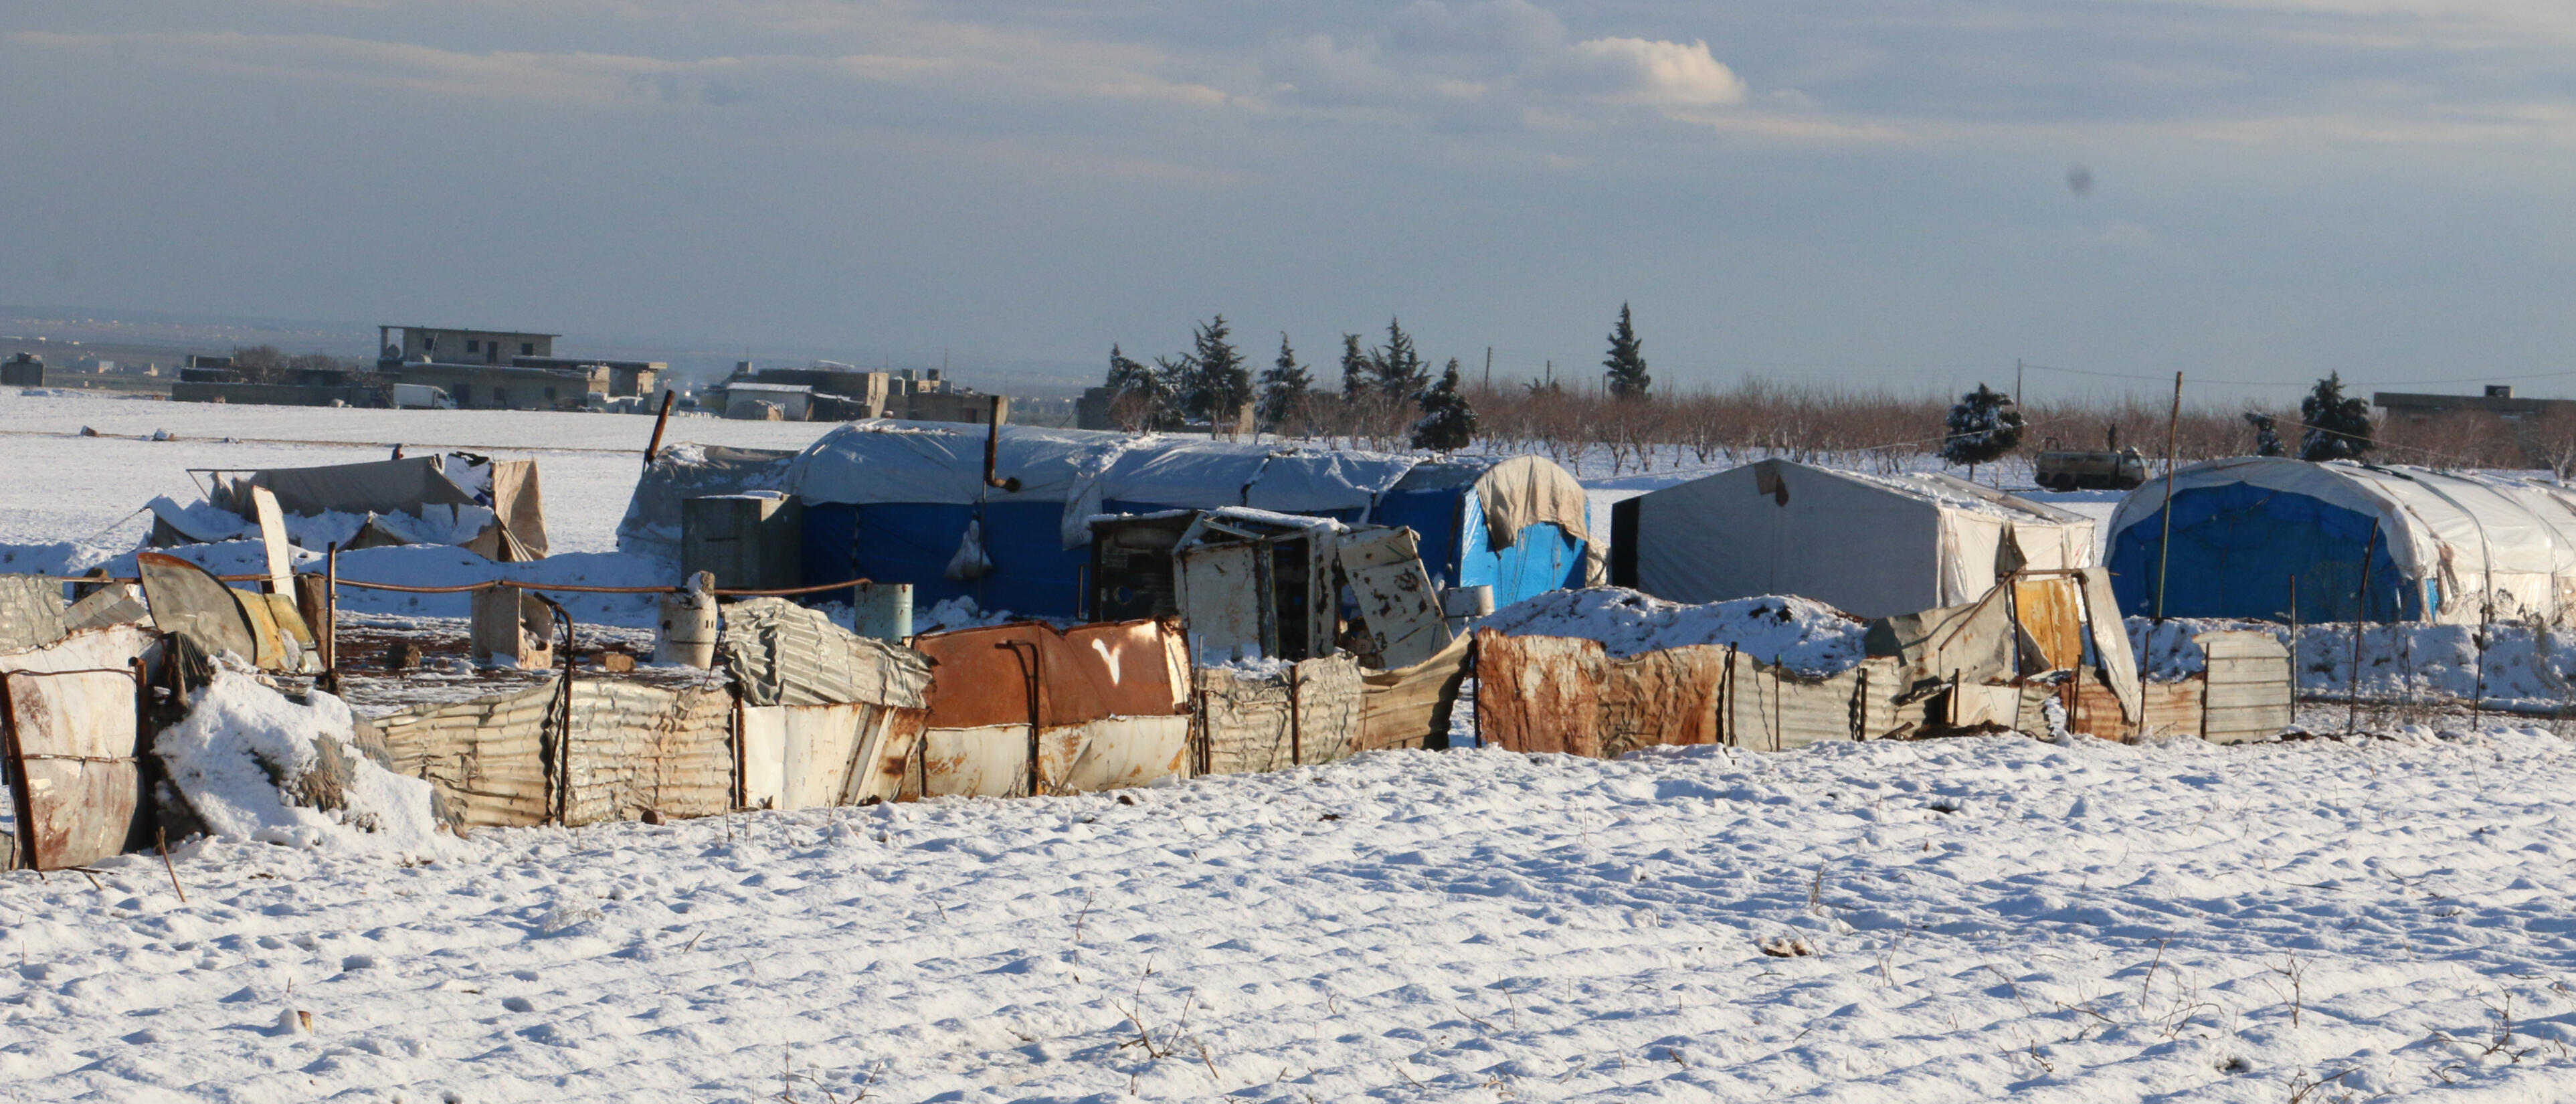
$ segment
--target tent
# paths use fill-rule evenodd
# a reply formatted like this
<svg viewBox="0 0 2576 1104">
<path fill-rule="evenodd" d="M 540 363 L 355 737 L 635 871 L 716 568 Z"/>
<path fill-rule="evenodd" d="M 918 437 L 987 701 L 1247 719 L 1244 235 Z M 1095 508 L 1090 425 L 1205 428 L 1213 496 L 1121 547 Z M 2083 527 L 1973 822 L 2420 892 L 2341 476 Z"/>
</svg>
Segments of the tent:
<svg viewBox="0 0 2576 1104">
<path fill-rule="evenodd" d="M 2166 482 L 2153 479 L 2126 497 L 2112 521 L 2108 557 L 2123 611 L 2152 616 L 2161 579 L 2166 616 L 2283 619 L 2290 615 L 2291 578 L 2297 579 L 2297 617 L 2305 622 L 2358 620 L 2474 624 L 2490 619 L 2535 619 L 2558 625 L 2576 622 L 2576 489 L 2478 473 L 2250 457 L 2204 462 L 2174 472 L 2170 558 L 2165 555 Z M 2363 594 L 2365 551 L 2368 555 L 2367 595 Z"/>
<path fill-rule="evenodd" d="M 284 513 L 309 517 L 330 514 L 358 515 L 360 521 L 343 548 L 433 542 L 421 529 L 473 526 L 474 535 L 455 543 L 499 563 L 542 559 L 549 551 L 536 461 L 493 460 L 465 452 L 382 461 L 303 468 L 261 469 L 237 476 L 216 475 L 207 497 L 211 505 L 253 521 L 252 489 L 268 489 Z M 244 536 L 242 532 L 201 534 L 208 526 L 165 500 L 156 500 L 151 545 L 163 547 Z"/>
<path fill-rule="evenodd" d="M 645 467 L 616 533 L 618 550 L 676 560 L 681 556 L 683 540 L 683 501 L 689 498 L 730 495 L 781 488 L 796 452 L 679 444 L 664 446 Z"/>
<path fill-rule="evenodd" d="M 793 461 L 783 487 L 805 503 L 804 572 L 808 585 L 858 578 L 913 585 L 918 604 L 969 596 L 980 606 L 1038 616 L 1078 616 L 1090 552 L 1090 519 L 1097 515 L 1233 507 L 1411 527 L 1420 533 L 1424 564 L 1441 586 L 1493 585 L 1498 604 L 1595 578 L 1582 489 L 1563 468 L 1535 457 L 1443 460 L 1302 446 L 1014 426 L 1001 427 L 992 471 L 993 487 L 985 472 L 986 426 L 877 420 L 856 421 L 828 433 Z"/>
<path fill-rule="evenodd" d="M 1611 580 L 1672 601 L 1700 603 L 1771 594 L 1805 595 L 1866 618 L 1972 603 L 1992 589 L 2000 574 L 2018 568 L 2075 568 L 2092 564 L 2093 522 L 2079 515 L 1940 473 L 1875 474 L 1833 470 L 1773 458 L 1659 490 L 1615 504 Z"/>
</svg>

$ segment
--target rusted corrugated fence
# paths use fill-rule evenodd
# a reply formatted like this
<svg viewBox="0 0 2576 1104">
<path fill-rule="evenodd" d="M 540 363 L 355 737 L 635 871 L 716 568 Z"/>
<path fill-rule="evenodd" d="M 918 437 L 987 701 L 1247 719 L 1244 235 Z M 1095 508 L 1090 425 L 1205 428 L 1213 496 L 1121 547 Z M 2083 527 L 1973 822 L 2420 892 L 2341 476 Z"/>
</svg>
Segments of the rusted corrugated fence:
<svg viewBox="0 0 2576 1104">
<path fill-rule="evenodd" d="M 2112 691 L 2097 679 L 1993 685 L 1946 685 L 1913 679 L 1896 658 L 1871 658 L 1830 678 L 1802 675 L 1725 646 L 1685 646 L 1612 659 L 1594 639 L 1507 635 L 1485 630 L 1477 634 L 1477 726 L 1484 743 L 1513 750 L 1613 757 L 1648 745 L 1723 744 L 1761 750 L 1784 750 L 1820 741 L 1890 738 L 1928 730 L 1991 723 L 2027 732 L 2047 732 L 2045 705 L 2052 697 L 2069 706 L 2070 728 L 2111 739 L 2197 734 L 2221 743 L 2260 738 L 2287 726 L 2291 709 L 2286 652 L 2265 633 L 2216 633 L 2204 638 L 2209 670 L 2181 682 L 2143 684 L 2142 721 L 2129 723 Z"/>
</svg>

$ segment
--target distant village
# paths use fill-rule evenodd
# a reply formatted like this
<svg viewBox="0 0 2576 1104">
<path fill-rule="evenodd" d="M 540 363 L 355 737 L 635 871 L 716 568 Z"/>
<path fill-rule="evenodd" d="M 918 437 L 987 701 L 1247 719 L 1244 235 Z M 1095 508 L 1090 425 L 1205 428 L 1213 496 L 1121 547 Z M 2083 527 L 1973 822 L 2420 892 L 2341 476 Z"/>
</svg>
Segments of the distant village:
<svg viewBox="0 0 2576 1104">
<path fill-rule="evenodd" d="M 667 399 L 673 412 L 747 420 L 839 422 L 867 418 L 989 423 L 999 396 L 957 383 L 943 368 L 871 370 L 822 359 L 800 367 L 762 366 L 745 359 L 720 381 L 694 386 L 672 378 L 667 362 L 559 354 L 560 334 L 384 324 L 374 364 L 317 354 L 286 356 L 266 348 L 181 356 L 172 364 L 107 359 L 79 351 L 50 364 L 43 353 L 22 350 L 0 364 L 0 386 L 24 388 L 105 386 L 112 389 L 160 392 L 176 402 L 391 409 L 545 410 L 656 414 Z M 1082 404 L 1058 396 L 1004 399 L 1008 419 L 1039 424 L 1074 424 L 1078 409 L 1098 408 L 1084 428 L 1110 428 L 1105 401 Z"/>
</svg>

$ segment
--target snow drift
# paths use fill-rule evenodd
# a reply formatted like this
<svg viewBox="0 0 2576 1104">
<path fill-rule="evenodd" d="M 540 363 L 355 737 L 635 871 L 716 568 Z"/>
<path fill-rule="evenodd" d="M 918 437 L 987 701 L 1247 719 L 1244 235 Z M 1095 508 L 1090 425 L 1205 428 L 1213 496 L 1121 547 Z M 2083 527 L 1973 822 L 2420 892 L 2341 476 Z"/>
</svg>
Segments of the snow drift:
<svg viewBox="0 0 2576 1104">
<path fill-rule="evenodd" d="M 321 849 L 418 857 L 445 853 L 453 842 L 435 816 L 430 783 L 393 774 L 358 745 L 355 716 L 338 697 L 316 691 L 300 704 L 242 668 L 219 666 L 211 683 L 195 694 L 188 717 L 159 734 L 156 748 L 179 795 L 210 835 Z"/>
<path fill-rule="evenodd" d="M 1481 620 L 1477 626 L 1515 636 L 1542 635 L 1586 638 L 1601 641 L 1612 658 L 1689 645 L 1732 645 L 1766 662 L 1776 660 L 1803 674 L 1826 675 L 1855 667 L 1864 657 L 1865 622 L 1821 602 L 1793 596 L 1762 596 L 1695 605 L 1670 602 L 1626 588 L 1608 587 L 1547 593 L 1503 608 Z"/>
</svg>

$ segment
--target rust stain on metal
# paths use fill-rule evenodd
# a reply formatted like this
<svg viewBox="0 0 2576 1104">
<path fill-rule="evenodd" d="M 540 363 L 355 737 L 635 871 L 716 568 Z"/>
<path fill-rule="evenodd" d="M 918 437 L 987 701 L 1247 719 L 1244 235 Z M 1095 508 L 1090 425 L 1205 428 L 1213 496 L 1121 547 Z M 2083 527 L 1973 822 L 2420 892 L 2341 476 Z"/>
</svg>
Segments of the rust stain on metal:
<svg viewBox="0 0 2576 1104">
<path fill-rule="evenodd" d="M 123 852 L 139 800 L 136 677 L 129 669 L 92 669 L 56 672 L 12 671 L 0 676 L 0 699 L 5 699 L 8 748 L 16 772 L 22 854 L 27 865 L 40 870 L 78 866 Z"/>
</svg>

